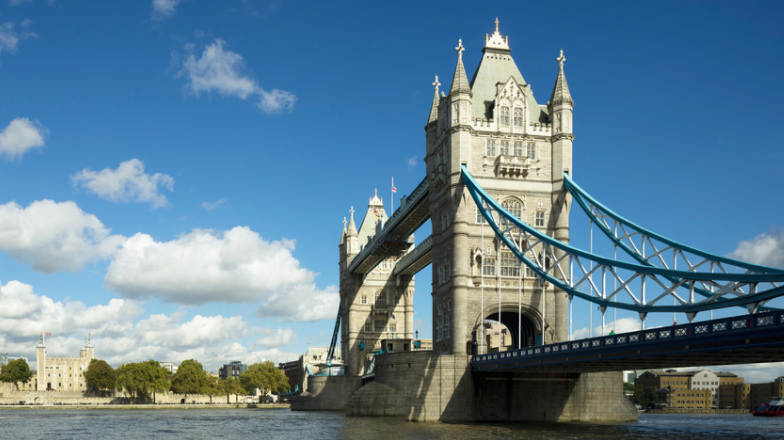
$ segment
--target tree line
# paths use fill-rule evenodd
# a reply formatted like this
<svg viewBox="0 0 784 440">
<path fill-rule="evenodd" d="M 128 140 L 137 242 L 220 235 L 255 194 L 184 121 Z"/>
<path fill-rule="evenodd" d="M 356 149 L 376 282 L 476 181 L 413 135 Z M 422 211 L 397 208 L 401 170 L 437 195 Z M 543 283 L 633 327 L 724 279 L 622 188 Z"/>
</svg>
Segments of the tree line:
<svg viewBox="0 0 784 440">
<path fill-rule="evenodd" d="M 152 360 L 141 362 L 124 364 L 116 370 L 103 360 L 93 359 L 84 373 L 85 382 L 89 390 L 105 393 L 110 393 L 116 390 L 124 393 L 133 398 L 152 398 L 155 402 L 157 394 L 169 391 L 179 394 L 184 394 L 186 401 L 189 394 L 209 395 L 211 403 L 213 397 L 226 395 L 228 404 L 233 394 L 237 403 L 239 395 L 248 395 L 258 388 L 262 396 L 271 393 L 283 392 L 289 389 L 288 378 L 270 361 L 252 364 L 236 379 L 230 377 L 225 380 L 215 377 L 210 377 L 198 361 L 191 359 L 183 361 L 169 381 L 169 372 L 156 361 Z M 19 384 L 29 381 L 33 374 L 24 358 L 11 361 L 0 369 L 0 381 L 14 383 L 18 390 Z"/>
<path fill-rule="evenodd" d="M 233 394 L 237 403 L 239 395 L 248 395 L 258 388 L 262 395 L 289 390 L 288 378 L 270 361 L 252 364 L 236 379 L 230 377 L 224 380 L 217 377 L 210 377 L 198 361 L 191 359 L 183 361 L 169 382 L 169 372 L 154 360 L 144 362 L 124 364 L 116 370 L 103 360 L 93 359 L 84 375 L 86 385 L 91 389 L 105 392 L 122 391 L 133 398 L 147 398 L 152 397 L 154 402 L 158 393 L 169 391 L 187 396 L 194 394 L 209 395 L 211 403 L 213 397 L 226 395 L 228 403 Z"/>
</svg>

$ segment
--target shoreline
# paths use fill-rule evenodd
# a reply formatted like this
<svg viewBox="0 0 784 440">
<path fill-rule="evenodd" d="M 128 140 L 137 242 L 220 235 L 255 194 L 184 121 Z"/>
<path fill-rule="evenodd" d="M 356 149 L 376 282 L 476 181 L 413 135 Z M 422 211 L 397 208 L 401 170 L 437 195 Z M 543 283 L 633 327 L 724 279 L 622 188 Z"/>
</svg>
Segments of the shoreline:
<svg viewBox="0 0 784 440">
<path fill-rule="evenodd" d="M 743 409 L 718 409 L 714 410 L 702 409 L 697 409 L 693 410 L 687 409 L 681 410 L 647 410 L 642 414 L 683 414 L 687 415 L 694 414 L 751 414 L 751 410 Z"/>
<path fill-rule="evenodd" d="M 188 410 L 211 409 L 289 409 L 291 404 L 118 404 L 96 405 L 66 404 L 68 405 L 0 405 L 0 411 L 5 410 L 86 410 L 94 409 L 101 410 L 162 410 L 171 409 Z"/>
</svg>

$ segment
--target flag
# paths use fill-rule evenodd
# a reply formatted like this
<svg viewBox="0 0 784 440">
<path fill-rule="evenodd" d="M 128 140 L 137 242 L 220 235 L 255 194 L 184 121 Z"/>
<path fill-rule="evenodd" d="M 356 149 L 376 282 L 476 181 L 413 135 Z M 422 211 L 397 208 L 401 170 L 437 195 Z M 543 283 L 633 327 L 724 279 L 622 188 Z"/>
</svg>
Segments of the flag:
<svg viewBox="0 0 784 440">
<path fill-rule="evenodd" d="M 392 176 L 392 192 L 395 193 L 397 192 L 395 191 L 397 191 L 395 186 L 394 185 L 394 179 Z"/>
<path fill-rule="evenodd" d="M 44 335 L 47 336 L 51 336 L 51 333 L 45 332 Z"/>
<path fill-rule="evenodd" d="M 381 216 L 378 211 L 374 208 L 373 209 L 374 214 L 378 217 L 382 217 Z"/>
</svg>

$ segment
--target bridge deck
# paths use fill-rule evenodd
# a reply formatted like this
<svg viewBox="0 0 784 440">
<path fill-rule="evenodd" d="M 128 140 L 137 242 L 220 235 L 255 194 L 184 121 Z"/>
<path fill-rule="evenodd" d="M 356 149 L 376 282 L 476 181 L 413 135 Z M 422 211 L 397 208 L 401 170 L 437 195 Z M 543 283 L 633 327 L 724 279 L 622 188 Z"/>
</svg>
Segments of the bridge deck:
<svg viewBox="0 0 784 440">
<path fill-rule="evenodd" d="M 365 274 L 371 271 L 382 261 L 386 258 L 395 255 L 402 255 L 409 249 L 412 243 L 408 241 L 409 236 L 430 218 L 429 199 L 429 184 L 426 177 L 409 196 L 402 199 L 401 205 L 388 220 L 379 234 L 375 235 L 354 258 L 349 266 L 349 272 L 353 274 Z"/>
<path fill-rule="evenodd" d="M 784 310 L 666 327 L 662 327 L 627 333 L 513 350 L 472 356 L 472 372 L 496 371 L 553 372 L 592 372 L 658 368 L 776 362 L 784 361 Z"/>
<path fill-rule="evenodd" d="M 414 275 L 432 262 L 432 236 L 429 236 L 418 245 L 417 247 L 407 254 L 397 262 L 393 271 L 393 275 Z"/>
</svg>

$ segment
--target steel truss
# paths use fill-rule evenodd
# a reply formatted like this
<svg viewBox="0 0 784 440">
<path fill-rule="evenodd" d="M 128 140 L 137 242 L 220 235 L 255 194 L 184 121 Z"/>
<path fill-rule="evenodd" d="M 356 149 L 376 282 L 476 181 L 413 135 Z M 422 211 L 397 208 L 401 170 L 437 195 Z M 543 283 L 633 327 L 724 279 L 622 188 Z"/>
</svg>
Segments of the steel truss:
<svg viewBox="0 0 784 440">
<path fill-rule="evenodd" d="M 462 179 L 482 215 L 505 246 L 540 278 L 569 294 L 597 304 L 603 313 L 608 307 L 639 312 L 643 320 L 649 312 L 671 312 L 686 313 L 689 320 L 693 320 L 697 312 L 736 306 L 746 307 L 754 314 L 762 303 L 784 295 L 784 271 L 717 256 L 674 242 L 624 219 L 591 198 L 566 176 L 567 188 L 574 198 L 612 242 L 634 258 L 636 263 L 603 257 L 565 244 L 543 233 L 512 215 L 483 190 L 463 165 Z M 678 260 L 684 262 L 688 270 L 677 270 Z M 585 283 L 590 286 L 591 293 L 587 293 L 579 288 Z M 665 261 L 668 251 L 672 257 L 672 268 Z M 646 255 L 646 243 L 654 251 Z M 640 286 L 637 292 L 632 290 L 633 283 Z M 739 274 L 732 270 L 743 270 Z"/>
</svg>

